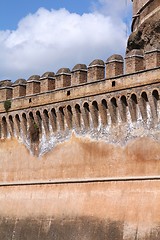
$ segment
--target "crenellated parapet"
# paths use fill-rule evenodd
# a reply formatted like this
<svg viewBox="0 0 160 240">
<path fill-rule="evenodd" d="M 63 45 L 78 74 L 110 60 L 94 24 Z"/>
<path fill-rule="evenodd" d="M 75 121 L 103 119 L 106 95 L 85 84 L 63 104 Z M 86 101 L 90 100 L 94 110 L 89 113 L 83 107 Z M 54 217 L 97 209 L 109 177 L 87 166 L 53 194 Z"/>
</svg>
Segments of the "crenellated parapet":
<svg viewBox="0 0 160 240">
<path fill-rule="evenodd" d="M 19 79 L 12 83 L 11 80 L 6 80 L 0 81 L 0 101 L 4 101 L 7 99 L 14 99 L 22 97 L 27 96 L 44 93 L 52 91 L 62 90 L 68 87 L 74 87 L 85 84 L 94 83 L 102 80 L 121 77 L 121 79 L 129 74 L 134 74 L 141 71 L 145 72 L 150 69 L 158 68 L 160 65 L 160 49 L 154 49 L 143 53 L 143 50 L 133 50 L 126 55 L 125 59 L 121 56 L 116 54 L 109 57 L 105 63 L 101 60 L 97 59 L 91 62 L 88 67 L 84 64 L 78 64 L 74 67 L 73 67 L 72 71 L 68 68 L 62 68 L 58 70 L 56 74 L 53 72 L 45 72 L 42 76 L 36 75 L 32 75 L 27 81 L 24 79 Z M 131 84 L 128 82 L 128 86 Z"/>
<path fill-rule="evenodd" d="M 159 112 L 160 106 L 160 51 L 156 49 L 144 53 L 140 50 L 133 50 L 127 54 L 125 58 L 116 54 L 108 58 L 106 62 L 102 60 L 97 59 L 91 62 L 88 67 L 84 64 L 78 64 L 71 70 L 67 68 L 62 68 L 58 70 L 56 74 L 53 72 L 45 72 L 42 76 L 36 75 L 32 75 L 27 81 L 24 79 L 18 79 L 13 83 L 9 80 L 0 81 L 0 138 L 15 137 L 26 139 L 25 141 L 38 142 L 42 142 L 44 137 L 51 139 L 52 134 L 58 140 L 64 140 L 72 130 L 79 134 L 88 133 L 93 134 L 99 138 L 99 136 L 109 137 L 115 126 L 130 126 L 140 122 L 149 129 L 158 126 L 160 118 Z M 6 110 L 4 106 L 7 99 L 9 99 L 11 106 Z M 116 140 L 116 132 L 111 134 L 111 139 Z M 123 137 L 127 140 L 128 136 Z"/>
</svg>

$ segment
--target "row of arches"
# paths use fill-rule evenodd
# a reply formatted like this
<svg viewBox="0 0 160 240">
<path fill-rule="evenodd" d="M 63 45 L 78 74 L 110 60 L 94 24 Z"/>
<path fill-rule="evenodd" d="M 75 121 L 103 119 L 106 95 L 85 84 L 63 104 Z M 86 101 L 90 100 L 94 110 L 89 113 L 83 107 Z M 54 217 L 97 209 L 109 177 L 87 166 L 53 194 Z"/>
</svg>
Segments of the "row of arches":
<svg viewBox="0 0 160 240">
<path fill-rule="evenodd" d="M 71 104 L 57 105 L 56 106 L 50 105 L 42 109 L 35 108 L 35 109 L 14 113 L 6 114 L 0 118 L 0 138 L 7 138 L 8 135 L 13 136 L 22 136 L 20 135 L 28 136 L 29 133 L 32 141 L 37 140 L 43 134 L 43 129 L 46 135 L 49 135 L 51 130 L 55 133 L 69 129 L 77 129 L 77 131 L 82 128 L 87 130 L 91 128 L 105 127 L 107 125 L 115 125 L 119 123 L 124 123 L 128 121 L 128 117 L 132 122 L 136 122 L 140 116 L 143 122 L 147 122 L 148 118 L 148 106 L 152 116 L 152 120 L 155 124 L 158 120 L 158 111 L 160 103 L 159 89 L 155 89 L 150 93 L 145 92 L 147 91 L 142 91 L 138 97 L 136 93 L 132 93 L 128 95 L 114 96 L 109 98 L 101 97 L 97 97 L 94 99 L 88 99 L 87 101 L 71 102 Z"/>
</svg>

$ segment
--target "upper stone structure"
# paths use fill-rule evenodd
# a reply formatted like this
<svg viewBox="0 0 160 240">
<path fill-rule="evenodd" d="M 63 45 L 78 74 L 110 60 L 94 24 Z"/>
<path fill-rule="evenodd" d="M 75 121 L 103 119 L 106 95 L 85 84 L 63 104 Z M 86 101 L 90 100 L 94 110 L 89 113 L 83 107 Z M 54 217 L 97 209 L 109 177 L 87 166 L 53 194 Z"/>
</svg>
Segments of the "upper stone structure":
<svg viewBox="0 0 160 240">
<path fill-rule="evenodd" d="M 133 18 L 148 2 L 149 4 L 150 0 L 132 0 L 133 4 Z"/>
<path fill-rule="evenodd" d="M 128 41 L 127 52 L 132 50 L 133 49 L 144 49 L 145 51 L 149 51 L 154 48 L 154 49 L 158 47 L 160 31 L 160 20 L 159 22 L 160 16 L 160 4 L 159 0 L 133 0 L 133 14 L 132 29 L 132 33 L 130 36 Z"/>
</svg>

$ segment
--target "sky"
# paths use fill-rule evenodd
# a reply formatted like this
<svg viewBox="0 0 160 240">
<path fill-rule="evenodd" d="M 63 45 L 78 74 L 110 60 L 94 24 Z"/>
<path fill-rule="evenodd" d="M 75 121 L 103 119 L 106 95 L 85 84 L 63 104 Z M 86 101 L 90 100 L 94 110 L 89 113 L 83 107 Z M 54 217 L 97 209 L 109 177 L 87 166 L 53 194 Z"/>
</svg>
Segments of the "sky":
<svg viewBox="0 0 160 240">
<path fill-rule="evenodd" d="M 0 2 L 0 80 L 11 79 L 13 82 L 21 77 L 27 79 L 32 75 L 41 75 L 47 71 L 56 72 L 62 67 L 67 67 L 71 69 L 78 63 L 85 63 L 87 66 L 93 59 L 101 59 L 105 61 L 110 56 L 115 53 L 123 55 L 125 54 L 126 41 L 130 33 L 130 29 L 132 14 L 132 7 L 131 0 L 6 0 Z"/>
</svg>

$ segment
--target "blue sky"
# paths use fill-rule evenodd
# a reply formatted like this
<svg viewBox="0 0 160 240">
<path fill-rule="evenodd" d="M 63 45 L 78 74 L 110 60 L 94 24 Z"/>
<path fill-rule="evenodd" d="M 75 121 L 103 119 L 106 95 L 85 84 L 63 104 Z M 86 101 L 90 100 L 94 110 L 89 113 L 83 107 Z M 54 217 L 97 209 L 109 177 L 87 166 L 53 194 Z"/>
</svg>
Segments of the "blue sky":
<svg viewBox="0 0 160 240">
<path fill-rule="evenodd" d="M 71 12 L 75 12 L 81 14 L 90 12 L 92 7 L 92 1 L 88 0 L 4 0 L 6 1 L 1 0 L 0 3 L 0 12 L 1 10 L 0 19 L 0 28 L 1 30 L 10 29 L 16 29 L 17 25 L 18 22 L 25 16 L 30 13 L 32 13 L 32 14 L 37 11 L 40 7 L 43 7 L 49 10 L 54 9 L 65 8 Z"/>
<path fill-rule="evenodd" d="M 131 0 L 125 0 L 43 0 L 6 0 L 0 2 L 0 79 L 8 79 L 15 80 L 22 77 L 27 79 L 30 75 L 37 74 L 41 75 L 46 71 L 51 71 L 55 72 L 62 67 L 68 67 L 72 69 L 76 63 L 84 63 L 87 65 L 94 59 L 99 58 L 105 61 L 111 54 L 118 53 L 124 55 L 127 37 L 130 32 L 131 14 Z"/>
</svg>

